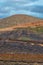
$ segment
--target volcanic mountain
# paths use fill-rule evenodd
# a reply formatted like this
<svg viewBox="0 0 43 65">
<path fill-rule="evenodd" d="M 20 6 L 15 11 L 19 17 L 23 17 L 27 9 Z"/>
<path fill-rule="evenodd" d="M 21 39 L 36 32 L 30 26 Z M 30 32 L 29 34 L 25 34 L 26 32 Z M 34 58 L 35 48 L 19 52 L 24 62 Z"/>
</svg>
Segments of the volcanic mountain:
<svg viewBox="0 0 43 65">
<path fill-rule="evenodd" d="M 36 18 L 31 16 L 25 15 L 21 15 L 23 14 L 19 15 L 14 15 L 10 17 L 2 19 L 0 19 L 0 31 L 10 31 L 16 28 L 20 28 L 29 27 L 42 26 L 43 26 L 43 20 L 41 19 Z"/>
</svg>

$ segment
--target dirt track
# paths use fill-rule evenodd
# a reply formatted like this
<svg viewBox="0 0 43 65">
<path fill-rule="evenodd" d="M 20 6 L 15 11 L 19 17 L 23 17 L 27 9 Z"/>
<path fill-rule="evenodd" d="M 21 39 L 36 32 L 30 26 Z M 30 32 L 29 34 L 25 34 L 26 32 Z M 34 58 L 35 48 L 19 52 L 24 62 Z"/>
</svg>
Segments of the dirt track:
<svg viewBox="0 0 43 65">
<path fill-rule="evenodd" d="M 13 29 L 20 28 L 25 28 L 29 26 L 31 26 L 27 24 L 29 23 L 25 24 L 15 26 L 4 28 L 0 28 L 0 31 L 12 31 Z"/>
<path fill-rule="evenodd" d="M 7 27 L 7 28 L 0 28 L 0 31 L 11 31 L 18 28 L 34 27 L 40 24 L 34 24 L 34 23 L 26 23 L 26 24 L 25 23 L 24 24 L 19 24 L 19 25 L 11 26 L 11 27 Z M 43 26 L 43 25 L 40 25 Z M 43 24 L 43 23 L 42 24 Z"/>
</svg>

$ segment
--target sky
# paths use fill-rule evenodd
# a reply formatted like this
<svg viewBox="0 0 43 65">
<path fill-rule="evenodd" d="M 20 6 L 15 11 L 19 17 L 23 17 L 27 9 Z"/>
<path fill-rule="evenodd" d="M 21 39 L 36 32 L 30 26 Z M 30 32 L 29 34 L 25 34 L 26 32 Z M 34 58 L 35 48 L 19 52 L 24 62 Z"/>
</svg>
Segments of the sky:
<svg viewBox="0 0 43 65">
<path fill-rule="evenodd" d="M 38 17 L 39 18 L 43 18 L 43 0 L 0 0 L 0 18 L 4 18 L 17 14 L 25 14 L 31 16 Z"/>
</svg>

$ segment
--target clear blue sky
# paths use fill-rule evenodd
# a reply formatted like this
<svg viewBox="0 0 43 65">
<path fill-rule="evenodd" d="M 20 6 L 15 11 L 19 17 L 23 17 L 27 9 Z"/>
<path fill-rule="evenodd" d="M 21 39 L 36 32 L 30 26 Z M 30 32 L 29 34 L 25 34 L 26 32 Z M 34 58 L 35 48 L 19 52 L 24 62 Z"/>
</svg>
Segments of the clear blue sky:
<svg viewBox="0 0 43 65">
<path fill-rule="evenodd" d="M 43 0 L 0 0 L 0 18 L 4 18 L 12 15 L 19 14 L 25 14 L 37 17 L 42 18 L 43 18 Z"/>
</svg>

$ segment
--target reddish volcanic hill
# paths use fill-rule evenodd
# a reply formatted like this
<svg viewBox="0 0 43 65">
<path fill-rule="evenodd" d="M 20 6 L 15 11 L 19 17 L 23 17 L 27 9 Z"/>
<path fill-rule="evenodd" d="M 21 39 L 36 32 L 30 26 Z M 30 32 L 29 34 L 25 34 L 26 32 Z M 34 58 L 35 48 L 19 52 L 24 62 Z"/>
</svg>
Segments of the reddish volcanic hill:
<svg viewBox="0 0 43 65">
<path fill-rule="evenodd" d="M 34 26 L 43 26 L 43 20 L 41 19 L 40 19 L 26 15 L 14 15 L 12 16 L 7 18 L 1 19 L 0 20 L 0 31 L 9 31 L 10 29 L 10 31 L 14 29 L 14 28 L 18 28 L 22 27 L 23 29 L 23 27 Z"/>
</svg>

